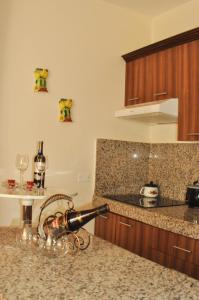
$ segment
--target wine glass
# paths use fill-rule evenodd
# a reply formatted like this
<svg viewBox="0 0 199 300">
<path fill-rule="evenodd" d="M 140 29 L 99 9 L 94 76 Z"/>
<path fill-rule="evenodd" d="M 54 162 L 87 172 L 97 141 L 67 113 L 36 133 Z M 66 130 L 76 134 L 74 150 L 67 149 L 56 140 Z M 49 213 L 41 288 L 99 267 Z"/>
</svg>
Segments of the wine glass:
<svg viewBox="0 0 199 300">
<path fill-rule="evenodd" d="M 22 224 L 22 228 L 17 232 L 16 237 L 16 242 L 19 247 L 25 250 L 27 249 L 31 249 L 32 245 L 32 240 L 33 236 L 32 229 L 32 224 L 30 220 L 23 220 Z"/>
<path fill-rule="evenodd" d="M 20 182 L 19 184 L 21 188 L 23 185 L 23 177 L 24 173 L 28 167 L 29 159 L 29 158 L 27 154 L 17 154 L 16 159 L 16 166 L 17 168 L 20 172 Z"/>
</svg>

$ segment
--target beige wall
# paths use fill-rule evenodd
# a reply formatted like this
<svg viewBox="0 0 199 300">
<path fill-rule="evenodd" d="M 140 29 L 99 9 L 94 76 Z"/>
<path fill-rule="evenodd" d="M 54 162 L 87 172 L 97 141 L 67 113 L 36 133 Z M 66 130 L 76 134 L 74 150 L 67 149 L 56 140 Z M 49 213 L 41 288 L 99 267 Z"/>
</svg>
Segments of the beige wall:
<svg viewBox="0 0 199 300">
<path fill-rule="evenodd" d="M 199 1 L 197 0 L 192 0 L 169 11 L 154 18 L 153 17 L 152 24 L 152 42 L 155 42 L 174 35 L 191 29 L 199 26 L 199 20 L 198 16 L 199 8 Z"/>
<path fill-rule="evenodd" d="M 156 42 L 179 33 L 186 31 L 199 26 L 199 19 L 198 15 L 199 9 L 199 0 L 194 0 L 187 3 L 167 12 L 156 17 L 152 21 L 152 42 Z M 159 125 L 151 127 L 150 134 L 150 142 L 176 142 L 177 138 L 177 126 L 173 124 L 171 125 Z"/>
<path fill-rule="evenodd" d="M 0 29 L 1 54 L 0 61 L 0 154 L 0 181 L 10 177 L 18 178 L 18 173 L 15 167 L 15 158 L 17 153 L 29 153 L 31 160 L 36 150 L 36 144 L 39 139 L 44 140 L 44 151 L 49 160 L 46 182 L 47 186 L 57 186 L 59 191 L 78 192 L 75 202 L 76 207 L 91 201 L 94 188 L 95 144 L 96 138 L 108 138 L 139 141 L 146 141 L 148 134 L 148 129 L 143 125 L 114 118 L 114 111 L 122 107 L 124 95 L 124 80 L 125 64 L 120 55 L 149 43 L 151 38 L 150 25 L 150 20 L 145 17 L 124 9 L 96 0 L 34 0 L 8 0 L 0 2 Z M 19 216 L 18 202 L 13 200 L 0 199 L 0 225 L 14 224 L 18 222 Z M 48 87 L 49 93 L 33 93 L 34 79 L 33 72 L 36 67 L 44 67 L 49 69 Z M 61 97 L 71 98 L 75 101 L 72 111 L 73 123 L 58 123 L 58 102 Z M 78 176 L 90 177 L 89 182 L 78 182 Z M 31 179 L 32 169 L 31 163 L 25 177 Z M 38 203 L 34 209 L 34 218 L 38 213 Z"/>
</svg>

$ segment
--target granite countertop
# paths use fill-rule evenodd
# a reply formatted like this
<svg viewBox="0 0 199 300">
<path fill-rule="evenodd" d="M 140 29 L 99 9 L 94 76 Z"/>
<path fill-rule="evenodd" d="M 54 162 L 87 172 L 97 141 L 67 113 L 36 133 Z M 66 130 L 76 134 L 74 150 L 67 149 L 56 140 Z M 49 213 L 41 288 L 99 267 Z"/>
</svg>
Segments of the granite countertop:
<svg viewBox="0 0 199 300">
<path fill-rule="evenodd" d="M 99 196 L 94 195 L 93 200 L 93 205 L 97 206 L 106 203 L 108 203 L 112 212 L 137 220 L 156 227 L 171 231 L 172 232 L 184 235 L 195 239 L 199 239 L 199 224 L 194 222 L 194 220 L 198 222 L 199 220 L 199 208 L 190 209 L 187 205 L 169 207 L 153 208 L 141 208 L 136 206 L 123 203 Z"/>
<path fill-rule="evenodd" d="M 82 251 L 76 256 L 66 256 L 63 258 L 52 258 L 18 248 L 15 243 L 16 229 L 0 228 L 0 299 L 11 300 L 27 300 L 31 299 L 36 300 L 44 299 L 55 300 L 86 300 L 90 299 L 115 300 L 145 299 L 162 300 L 179 300 L 198 299 L 199 291 L 199 281 L 198 281 L 178 272 L 161 266 L 127 251 L 112 244 L 96 237 L 92 236 L 91 241 L 91 245 L 86 250 Z"/>
</svg>

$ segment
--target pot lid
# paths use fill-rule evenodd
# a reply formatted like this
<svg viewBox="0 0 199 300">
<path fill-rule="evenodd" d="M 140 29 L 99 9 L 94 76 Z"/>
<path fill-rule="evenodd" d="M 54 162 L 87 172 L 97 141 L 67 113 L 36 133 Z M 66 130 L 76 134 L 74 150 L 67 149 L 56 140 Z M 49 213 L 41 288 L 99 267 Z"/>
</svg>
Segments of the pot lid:
<svg viewBox="0 0 199 300">
<path fill-rule="evenodd" d="M 195 189 L 199 189 L 199 185 L 197 184 L 198 185 L 194 185 L 188 186 L 188 188 Z"/>
<path fill-rule="evenodd" d="M 194 184 L 187 187 L 189 188 L 196 189 L 199 189 L 199 181 L 196 181 L 192 183 Z"/>
<path fill-rule="evenodd" d="M 154 183 L 153 182 L 153 181 L 148 182 L 150 183 L 145 184 L 145 187 L 158 187 L 158 185 Z"/>
</svg>

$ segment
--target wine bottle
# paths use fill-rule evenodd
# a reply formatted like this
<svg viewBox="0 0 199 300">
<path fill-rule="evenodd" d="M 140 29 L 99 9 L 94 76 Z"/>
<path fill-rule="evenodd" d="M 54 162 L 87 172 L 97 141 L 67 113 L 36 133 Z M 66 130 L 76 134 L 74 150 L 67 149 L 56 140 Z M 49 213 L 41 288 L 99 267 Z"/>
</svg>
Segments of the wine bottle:
<svg viewBox="0 0 199 300">
<path fill-rule="evenodd" d="M 68 232 L 72 231 L 76 231 L 79 229 L 91 220 L 98 216 L 99 215 L 107 213 L 110 209 L 108 205 L 106 204 L 96 208 L 87 210 L 77 211 L 74 210 L 68 211 L 63 215 L 59 217 L 56 217 L 49 221 L 44 222 L 43 227 L 45 234 L 47 235 L 50 229 L 51 232 L 53 236 L 57 238 Z"/>
<path fill-rule="evenodd" d="M 43 154 L 43 141 L 40 141 L 38 144 L 38 152 L 34 159 L 34 184 L 35 184 L 37 188 L 44 188 L 45 178 L 45 169 L 46 159 L 44 155 Z"/>
</svg>

